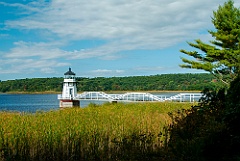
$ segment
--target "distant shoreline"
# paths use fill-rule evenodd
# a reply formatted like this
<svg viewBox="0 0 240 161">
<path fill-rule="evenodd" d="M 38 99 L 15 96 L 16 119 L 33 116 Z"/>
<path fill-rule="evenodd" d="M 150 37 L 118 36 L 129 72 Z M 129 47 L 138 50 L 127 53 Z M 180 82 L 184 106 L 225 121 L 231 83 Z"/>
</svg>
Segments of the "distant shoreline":
<svg viewBox="0 0 240 161">
<path fill-rule="evenodd" d="M 187 91 L 179 90 L 151 90 L 147 91 L 98 91 L 100 92 L 104 92 L 110 94 L 121 94 L 129 92 L 134 92 L 151 93 L 170 93 L 174 92 L 179 93 L 189 93 L 187 92 L 193 93 L 191 92 L 195 93 L 199 93 L 202 91 L 192 90 L 194 91 L 186 90 Z M 4 92 L 6 93 L 0 92 L 0 94 L 61 94 L 61 92 L 52 91 L 48 91 L 34 92 L 14 91 L 10 92 Z M 79 94 L 83 92 L 85 91 L 78 91 L 78 95 Z"/>
<path fill-rule="evenodd" d="M 20 91 L 22 92 L 18 91 L 13 91 L 9 92 L 3 92 L 5 93 L 1 92 L 0 93 L 1 94 L 59 94 L 62 92 L 49 91 L 35 92 L 26 92 Z"/>
<path fill-rule="evenodd" d="M 117 93 L 121 93 L 134 92 L 150 93 L 170 93 L 174 92 L 181 93 L 194 92 L 198 93 L 202 91 L 196 90 L 191 90 L 193 91 L 188 90 L 184 91 L 186 90 L 150 90 L 148 91 L 103 91 L 103 92 L 111 94 Z"/>
</svg>

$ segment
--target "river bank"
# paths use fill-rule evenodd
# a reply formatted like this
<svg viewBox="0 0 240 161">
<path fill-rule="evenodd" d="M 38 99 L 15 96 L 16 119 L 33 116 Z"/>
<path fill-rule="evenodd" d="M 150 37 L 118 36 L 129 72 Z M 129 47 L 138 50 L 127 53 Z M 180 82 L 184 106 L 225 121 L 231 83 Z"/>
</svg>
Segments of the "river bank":
<svg viewBox="0 0 240 161">
<path fill-rule="evenodd" d="M 98 91 L 100 92 L 104 92 L 108 94 L 123 94 L 129 92 L 133 92 L 150 93 L 154 93 L 152 94 L 157 93 L 201 93 L 201 91 L 197 90 L 189 91 L 191 90 L 185 90 L 187 91 L 183 90 L 151 90 L 147 91 Z M 0 94 L 61 94 L 61 91 L 41 91 L 33 92 L 17 91 L 12 91 L 8 92 L 0 92 Z M 78 91 L 78 94 L 80 94 L 85 91 Z"/>
</svg>

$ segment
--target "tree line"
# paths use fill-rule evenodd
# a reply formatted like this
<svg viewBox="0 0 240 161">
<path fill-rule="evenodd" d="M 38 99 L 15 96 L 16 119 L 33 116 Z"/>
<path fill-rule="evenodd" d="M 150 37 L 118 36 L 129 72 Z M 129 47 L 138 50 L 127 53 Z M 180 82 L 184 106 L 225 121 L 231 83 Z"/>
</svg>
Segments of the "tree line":
<svg viewBox="0 0 240 161">
<path fill-rule="evenodd" d="M 107 78 L 103 77 L 90 78 L 82 77 L 76 77 L 78 91 L 139 91 L 162 90 L 183 90 L 181 91 L 190 90 L 202 90 L 206 88 L 216 89 L 221 87 L 221 83 L 215 79 L 213 75 L 205 73 L 192 74 L 190 73 L 183 74 L 168 74 L 145 76 L 140 76 L 118 77 L 111 77 Z M 9 80 L 0 82 L 0 92 L 44 92 L 48 91 L 55 92 L 61 92 L 62 86 L 63 78 L 57 77 L 51 78 L 38 78 Z"/>
<path fill-rule="evenodd" d="M 189 51 L 182 49 L 181 51 L 192 59 L 182 58 L 183 64 L 180 66 L 184 68 L 201 69 L 207 71 L 213 75 L 226 86 L 223 89 L 210 91 L 206 89 L 203 92 L 203 96 L 199 104 L 186 111 L 172 116 L 174 125 L 173 123 L 169 128 L 169 139 L 167 147 L 167 157 L 171 160 L 186 161 L 184 160 L 199 161 L 209 161 L 213 160 L 224 161 L 240 161 L 240 153 L 239 149 L 240 145 L 240 92 L 240 8 L 235 5 L 233 0 L 229 0 L 222 5 L 218 7 L 218 10 L 213 12 L 212 22 L 215 28 L 214 30 L 210 30 L 208 31 L 214 39 L 206 43 L 199 39 L 195 40 L 195 42 L 187 42 L 192 47 L 196 49 Z"/>
</svg>

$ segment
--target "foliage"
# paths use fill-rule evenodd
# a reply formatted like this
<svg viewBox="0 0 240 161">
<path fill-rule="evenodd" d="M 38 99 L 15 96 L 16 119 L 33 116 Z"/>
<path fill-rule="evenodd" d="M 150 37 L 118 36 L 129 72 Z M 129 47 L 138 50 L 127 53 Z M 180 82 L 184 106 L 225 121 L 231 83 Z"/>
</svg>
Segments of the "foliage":
<svg viewBox="0 0 240 161">
<path fill-rule="evenodd" d="M 162 152 L 162 147 L 166 142 L 165 138 L 164 126 L 170 123 L 170 119 L 166 113 L 176 110 L 191 108 L 192 103 L 149 103 L 127 104 L 111 104 L 100 105 L 91 104 L 86 108 L 72 108 L 46 112 L 39 112 L 34 114 L 22 113 L 16 113 L 0 112 L 0 160 L 77 160 L 150 160 L 162 158 L 165 155 Z"/>
<path fill-rule="evenodd" d="M 184 160 L 192 160 L 196 161 L 209 160 L 240 160 L 240 153 L 239 149 L 240 143 L 240 94 L 239 95 L 240 87 L 240 77 L 237 77 L 231 84 L 230 88 L 227 92 L 223 89 L 218 91 L 219 92 L 213 91 L 205 90 L 205 96 L 200 104 L 190 109 L 185 111 L 179 115 L 174 115 L 173 120 L 174 120 L 173 125 L 170 126 L 169 131 L 169 137 L 168 150 L 170 153 L 171 159 Z"/>
<path fill-rule="evenodd" d="M 83 78 L 81 77 L 77 78 L 78 83 L 77 86 L 79 91 L 139 91 L 162 90 L 202 90 L 207 87 L 212 89 L 216 89 L 221 87 L 220 82 L 217 82 L 212 75 L 203 73 L 201 74 L 167 74 L 148 76 L 143 76 L 121 77 L 114 77 L 106 78 L 102 77 L 90 78 Z M 31 79 L 25 79 L 4 81 L 0 82 L 0 92 L 43 92 L 47 91 L 54 92 L 60 92 L 62 89 L 62 84 L 63 78 L 35 78 Z"/>
<path fill-rule="evenodd" d="M 210 88 L 215 88 L 219 87 L 219 82 L 213 82 L 214 78 L 209 74 L 162 74 L 164 75 L 144 76 L 123 77 L 119 77 L 105 78 L 101 77 L 89 79 L 85 78 L 79 79 L 79 84 L 78 86 L 81 91 L 112 91 L 110 90 L 119 91 L 136 91 L 159 90 L 202 90 L 206 87 L 208 86 Z"/>
<path fill-rule="evenodd" d="M 227 1 L 229 2 L 225 2 L 223 6 L 219 6 L 218 10 L 213 12 L 212 22 L 216 30 L 210 31 L 209 32 L 215 40 L 211 41 L 210 40 L 210 44 L 205 43 L 200 40 L 195 40 L 195 43 L 187 43 L 191 46 L 200 50 L 202 52 L 181 50 L 179 51 L 198 60 L 190 60 L 182 57 L 182 61 L 187 64 L 180 65 L 181 67 L 188 68 L 202 69 L 211 73 L 226 84 L 230 83 L 240 72 L 240 43 L 239 45 L 240 37 L 240 9 L 235 7 L 234 6 L 234 2 L 231 0 Z"/>
<path fill-rule="evenodd" d="M 61 91 L 62 89 L 62 84 L 63 78 L 36 78 L 30 79 L 26 78 L 28 79 L 21 79 L 4 81 L 0 82 L 0 92 L 38 92 L 53 91 L 51 92 L 57 91 Z"/>
<path fill-rule="evenodd" d="M 190 60 L 183 58 L 182 59 L 185 64 L 181 67 L 203 69 L 210 72 L 226 83 L 230 83 L 229 89 L 212 90 L 206 89 L 203 91 L 204 95 L 200 104 L 182 112 L 182 113 L 171 115 L 173 122 L 169 129 L 169 141 L 166 148 L 170 157 L 169 160 L 176 160 L 183 161 L 187 160 L 202 161 L 214 160 L 225 161 L 236 161 L 240 159 L 240 153 L 239 149 L 240 143 L 240 93 L 240 50 L 239 46 L 240 34 L 240 10 L 234 7 L 233 1 L 229 0 L 223 6 L 219 6 L 218 10 L 214 14 L 213 23 L 217 31 L 208 31 L 216 40 L 211 41 L 211 45 L 204 43 L 200 40 L 196 40 L 196 43 L 189 43 L 189 45 L 198 49 L 205 53 L 205 54 L 198 53 L 197 51 L 190 51 L 190 52 L 183 50 L 180 51 L 197 59 L 196 61 Z"/>
</svg>

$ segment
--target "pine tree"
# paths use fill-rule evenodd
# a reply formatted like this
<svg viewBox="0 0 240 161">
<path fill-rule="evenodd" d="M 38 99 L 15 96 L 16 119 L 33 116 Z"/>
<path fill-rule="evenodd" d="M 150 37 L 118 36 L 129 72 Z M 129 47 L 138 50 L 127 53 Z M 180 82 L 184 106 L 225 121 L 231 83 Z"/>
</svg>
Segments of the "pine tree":
<svg viewBox="0 0 240 161">
<path fill-rule="evenodd" d="M 228 84 L 240 74 L 240 43 L 239 45 L 240 37 L 240 9 L 235 7 L 233 0 L 228 0 L 223 6 L 219 6 L 218 11 L 213 11 L 213 15 L 212 22 L 215 27 L 215 30 L 210 30 L 208 31 L 214 39 L 213 41 L 210 41 L 210 44 L 205 43 L 198 39 L 193 43 L 188 42 L 189 45 L 197 49 L 201 52 L 195 51 L 187 51 L 182 49 L 179 51 L 196 59 L 197 60 L 190 60 L 182 57 L 181 59 L 185 64 L 180 65 L 181 67 L 186 68 L 202 69 L 211 73 L 215 76 L 220 80 L 226 84 Z"/>
</svg>

